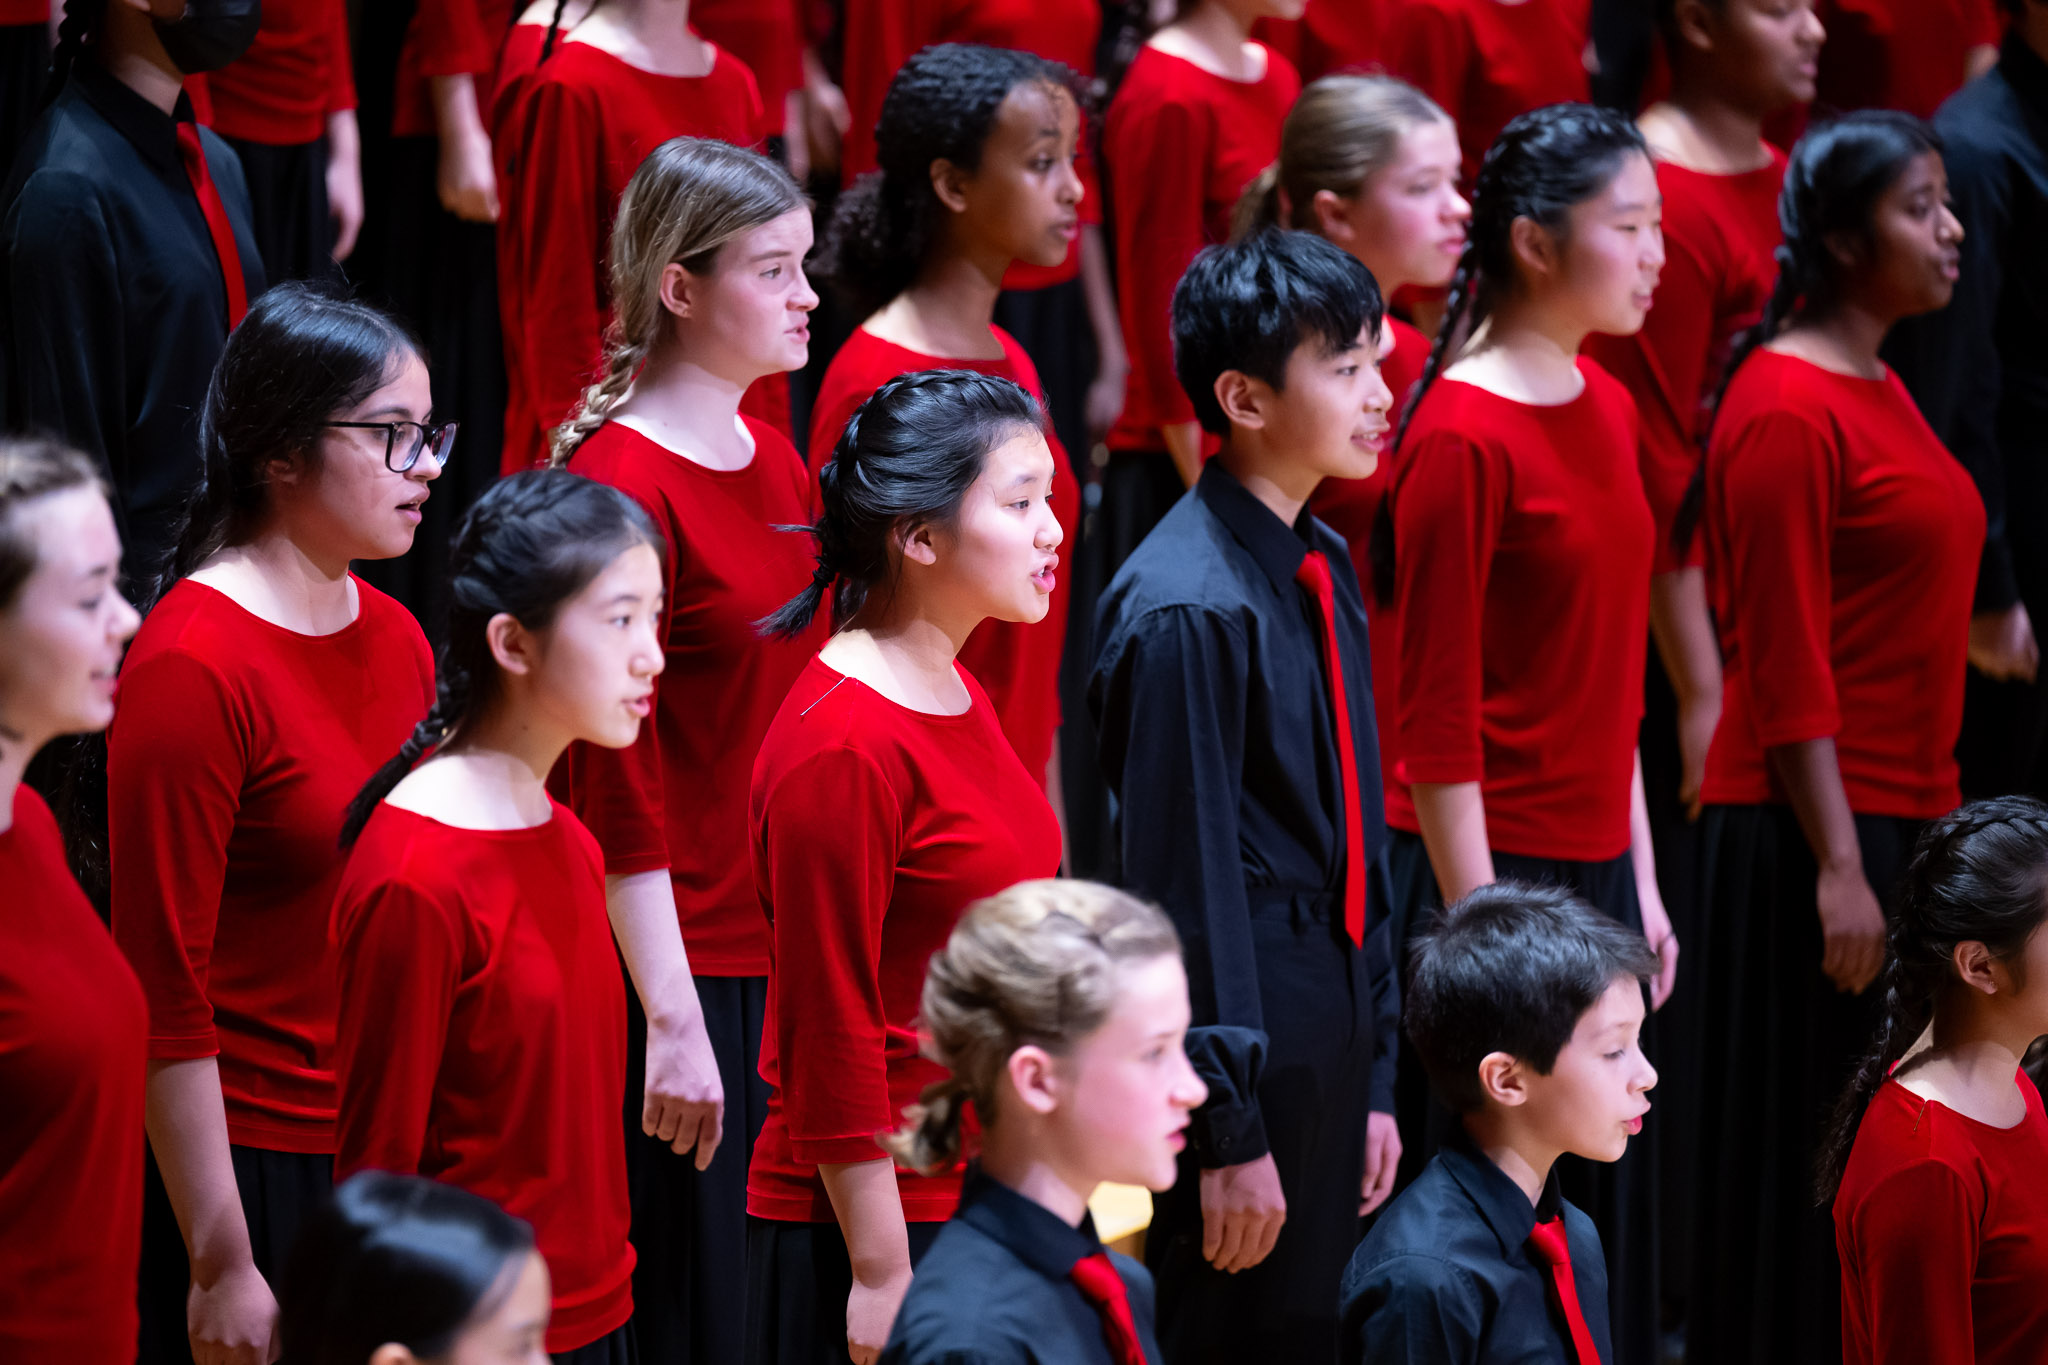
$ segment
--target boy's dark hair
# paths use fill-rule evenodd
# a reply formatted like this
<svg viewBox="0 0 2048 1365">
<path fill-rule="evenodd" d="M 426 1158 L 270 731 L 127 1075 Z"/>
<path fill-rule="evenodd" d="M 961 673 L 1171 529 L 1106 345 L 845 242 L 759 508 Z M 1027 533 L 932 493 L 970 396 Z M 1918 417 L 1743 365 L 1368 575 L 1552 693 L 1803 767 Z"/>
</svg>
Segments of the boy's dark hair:
<svg viewBox="0 0 2048 1365">
<path fill-rule="evenodd" d="M 1482 887 L 1442 912 L 1413 946 L 1405 995 L 1404 1026 L 1441 1100 L 1456 1113 L 1476 1112 L 1485 1100 L 1476 1068 L 1489 1053 L 1505 1052 L 1547 1075 L 1583 1016 L 1617 980 L 1652 976 L 1659 963 L 1640 934 L 1607 917 L 1564 889 L 1503 882 Z"/>
<path fill-rule="evenodd" d="M 1355 258 L 1313 233 L 1272 229 L 1231 244 L 1211 246 L 1197 256 L 1175 288 L 1171 309 L 1176 374 L 1204 431 L 1227 436 L 1230 425 L 1213 391 L 1217 377 L 1234 369 L 1282 390 L 1289 358 L 1302 343 L 1314 339 L 1331 355 L 1354 348 L 1362 331 L 1378 332 L 1385 306 L 1371 273 Z"/>
</svg>

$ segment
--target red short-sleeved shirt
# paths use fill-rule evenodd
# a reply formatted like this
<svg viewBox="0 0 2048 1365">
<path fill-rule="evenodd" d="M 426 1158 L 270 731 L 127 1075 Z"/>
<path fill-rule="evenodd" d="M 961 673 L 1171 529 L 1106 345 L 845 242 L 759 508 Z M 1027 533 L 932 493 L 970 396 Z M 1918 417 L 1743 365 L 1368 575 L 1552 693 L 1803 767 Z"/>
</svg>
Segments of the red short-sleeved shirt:
<svg viewBox="0 0 2048 1365">
<path fill-rule="evenodd" d="M 375 810 L 355 845 L 335 898 L 334 928 L 340 1001 L 337 1060 L 341 1097 L 336 1164 L 338 1178 L 366 1168 L 420 1174 L 482 1194 L 531 1224 L 552 1276 L 553 1302 L 546 1349 L 571 1351 L 613 1331 L 631 1316 L 634 1256 L 620 1120 L 626 1075 L 624 986 L 606 911 L 601 856 L 587 831 L 558 803 L 548 823 L 528 829 L 481 831 L 456 828 L 385 802 Z"/>
<path fill-rule="evenodd" d="M 1061 719 L 1058 684 L 1070 597 L 1070 572 L 1058 576 L 1047 615 L 1036 624 L 987 620 L 977 627 L 959 656 L 962 664 L 988 691 L 1002 725 L 1028 771 L 1042 784 Z M 814 474 L 828 462 L 848 419 L 877 388 L 900 375 L 933 368 L 962 368 L 1012 379 L 1043 403 L 1045 398 L 1036 368 L 1020 344 L 1001 328 L 990 328 L 1006 353 L 1003 361 L 955 359 L 921 354 L 857 329 L 834 357 L 813 406 L 809 463 Z M 1073 564 L 1078 537 L 1080 491 L 1068 456 L 1049 424 L 1043 431 L 1055 461 L 1051 503 L 1065 535 L 1062 551 L 1066 564 Z"/>
<path fill-rule="evenodd" d="M 1385 815 L 1389 826 L 1413 832 L 1418 830 L 1408 789 L 1397 773 L 1398 733 L 1396 646 L 1398 617 L 1389 586 L 1384 599 L 1375 586 L 1368 545 L 1388 487 L 1393 452 L 1387 451 L 1373 475 L 1358 480 L 1324 480 L 1310 500 L 1311 510 L 1346 539 L 1365 601 L 1375 660 L 1372 694 L 1379 738 Z M 1395 345 L 1381 361 L 1382 375 L 1394 397 L 1392 412 L 1397 419 L 1425 366 L 1432 343 L 1406 322 L 1389 317 L 1386 324 Z"/>
<path fill-rule="evenodd" d="M 1458 380 L 1440 380 L 1424 396 L 1403 444 L 1392 487 L 1400 664 L 1398 774 L 1409 783 L 1481 783 L 1491 848 L 1524 856 L 1599 861 L 1618 857 L 1630 846 L 1629 811 L 1647 635 L 1652 526 L 1636 466 L 1637 419 L 1627 391 L 1590 360 L 1580 359 L 1585 390 L 1570 403 L 1545 407 L 1519 403 Z"/>
<path fill-rule="evenodd" d="M 1108 442 L 1115 450 L 1164 450 L 1161 428 L 1195 421 L 1193 407 L 1180 388 L 1173 366 L 1170 308 L 1173 289 L 1202 247 L 1228 239 L 1231 217 L 1245 187 L 1278 157 L 1281 123 L 1300 92 L 1300 78 L 1284 57 L 1269 51 L 1264 75 L 1255 82 L 1232 81 L 1149 45 L 1140 50 L 1113 99 L 1103 126 L 1103 155 L 1109 191 L 1115 205 L 1115 248 L 1123 335 L 1131 366 L 1124 410 Z"/>
<path fill-rule="evenodd" d="M 547 457 L 546 433 L 566 420 L 600 369 L 603 332 L 610 318 L 605 263 L 619 195 L 648 153 L 671 138 L 690 134 L 757 148 L 770 130 L 754 78 L 738 60 L 716 48 L 713 68 L 703 77 L 680 77 L 648 72 L 570 36 L 529 75 L 501 86 L 499 135 L 512 139 L 506 155 L 515 156 L 498 240 L 515 297 L 505 341 L 511 378 L 503 466 L 507 472 L 536 465 Z M 786 381 L 755 386 L 786 394 Z"/>
<path fill-rule="evenodd" d="M 748 1210 L 755 1216 L 789 1222 L 828 1222 L 835 1216 L 815 1167 L 880 1157 L 874 1137 L 900 1124 L 902 1110 L 946 1071 L 919 1053 L 916 1019 L 927 964 L 969 904 L 1023 880 L 1054 875 L 1061 859 L 1058 825 L 1033 777 L 1017 761 L 982 690 L 963 669 L 971 707 L 956 717 L 907 710 L 815 658 L 791 689 L 764 742 L 756 767 L 750 810 L 754 875 L 771 926 L 773 960 L 759 1074 L 774 1087 L 750 1168 Z M 898 1186 L 908 1221 L 943 1221 L 957 1203 L 959 1171 L 925 1177 L 898 1170 Z"/>
<path fill-rule="evenodd" d="M 1939 442 L 1896 375 L 1874 380 L 1836 374 L 1795 357 L 1764 349 L 1747 361 L 1729 385 L 1707 457 L 1706 528 L 1710 588 L 1724 660 L 1724 708 L 1708 757 L 1703 795 L 1710 804 L 1749 804 L 1787 800 L 1766 760 L 1769 748 L 1832 736 L 1849 802 L 1858 813 L 1928 819 L 1952 809 L 1960 799 L 1954 745 L 1960 728 L 1970 611 L 1985 526 L 1983 504 L 1971 478 Z"/>
<path fill-rule="evenodd" d="M 487 112 L 491 97 L 491 77 L 512 18 L 514 0 L 420 0 L 401 46 L 393 93 L 392 136 L 433 136 L 438 133 L 431 88 L 433 78 L 466 75 L 473 77 L 480 126 L 490 127 Z"/>
<path fill-rule="evenodd" d="M 1659 161 L 1655 169 L 1662 194 L 1666 262 L 1642 329 L 1631 337 L 1592 336 L 1585 351 L 1630 389 L 1642 419 L 1641 472 L 1657 529 L 1657 573 L 1702 563 L 1698 537 L 1682 558 L 1672 543 L 1673 521 L 1701 460 L 1710 399 L 1718 387 L 1733 336 L 1757 320 L 1776 280 L 1775 250 L 1781 239 L 1776 202 L 1787 162 L 1774 148 L 1769 166 L 1736 175 L 1704 174 Z"/>
<path fill-rule="evenodd" d="M 149 1052 L 153 1061 L 218 1057 L 229 1137 L 238 1144 L 286 1152 L 332 1153 L 335 1109 L 332 1061 L 335 1008 L 329 917 L 344 858 L 337 841 L 345 809 L 374 770 L 392 757 L 433 704 L 433 661 L 418 624 L 397 602 L 357 579 L 358 618 L 339 632 L 309 637 L 262 620 L 210 587 L 186 579 L 175 585 L 144 621 L 126 656 L 107 746 L 113 934 L 141 979 L 151 1008 Z"/>
<path fill-rule="evenodd" d="M 669 869 L 692 973 L 713 976 L 760 976 L 768 971 L 767 929 L 747 862 L 733 855 L 746 839 L 747 799 L 759 744 L 792 682 L 823 641 L 827 618 L 791 642 L 762 638 L 754 624 L 797 594 L 813 576 L 812 539 L 779 528 L 811 521 L 811 479 L 802 458 L 778 431 L 744 418 L 756 455 L 745 469 L 709 469 L 617 421 L 602 425 L 572 457 L 571 470 L 624 490 L 645 508 L 660 529 L 666 546 L 665 659 L 652 710 L 635 744 L 621 751 L 577 743 L 556 770 L 570 803 L 601 846 L 611 876 Z"/>
<path fill-rule="evenodd" d="M 2014 1078 L 2027 1106 L 2023 1122 L 2007 1130 L 1980 1123 L 1889 1080 L 1878 1090 L 1861 1122 L 1833 1211 L 1842 1268 L 1843 1359 L 1850 1365 L 2032 1365 L 2041 1360 L 2048 1327 L 2048 1188 L 2040 1177 L 2048 1162 L 2048 1122 L 2037 1090 L 2023 1073 Z"/>
<path fill-rule="evenodd" d="M 1473 184 L 1485 153 L 1512 118 L 1544 105 L 1590 99 L 1590 79 L 1584 61 L 1590 26 L 1590 0 L 1389 0 L 1382 22 L 1381 57 L 1388 71 L 1422 89 L 1455 119 L 1464 156 L 1465 183 Z"/>
<path fill-rule="evenodd" d="M 266 145 L 299 145 L 324 138 L 327 114 L 356 108 L 346 0 L 263 0 L 260 28 L 249 50 L 227 66 L 205 77 L 211 104 L 211 126 L 224 136 Z"/>
<path fill-rule="evenodd" d="M 1102 21 L 1100 0 L 846 0 L 842 10 L 844 91 L 852 119 L 840 158 L 843 185 L 876 168 L 875 126 L 888 88 L 904 61 L 927 46 L 940 43 L 967 43 L 1026 51 L 1065 65 L 1084 78 L 1092 78 Z M 1013 261 L 1003 281 L 1008 289 L 1036 289 L 1076 279 L 1080 270 L 1078 237 L 1059 266 L 1044 267 Z M 1102 222 L 1100 187 L 1088 148 L 1094 140 L 1084 125 L 1076 167 L 1085 188 L 1079 211 L 1084 224 Z"/>
<path fill-rule="evenodd" d="M 36 792 L 21 784 L 13 796 L 11 827 L 0 835 L 0 886 L 7 888 L 0 916 L 0 1202 L 0 1357 L 13 1365 L 127 1365 L 135 1359 L 137 1323 L 135 1290 L 140 1244 L 147 1011 L 139 983 L 70 875 L 55 822 Z"/>
<path fill-rule="evenodd" d="M 2002 27 L 1995 0 L 1820 0 L 1816 7 L 1828 33 L 1821 53 L 1816 107 L 1837 109 L 1890 108 L 1927 118 L 1964 83 L 1971 50 L 2000 43 Z"/>
</svg>

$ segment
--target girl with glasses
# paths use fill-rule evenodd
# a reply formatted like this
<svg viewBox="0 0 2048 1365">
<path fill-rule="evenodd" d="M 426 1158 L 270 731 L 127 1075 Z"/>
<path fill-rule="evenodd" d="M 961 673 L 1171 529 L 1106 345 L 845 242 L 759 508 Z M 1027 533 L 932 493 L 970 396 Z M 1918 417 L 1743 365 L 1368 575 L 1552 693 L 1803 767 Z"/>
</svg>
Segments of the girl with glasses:
<svg viewBox="0 0 2048 1365">
<path fill-rule="evenodd" d="M 347 800 L 432 704 L 433 663 L 412 616 L 349 572 L 351 561 L 393 558 L 410 548 L 449 436 L 413 443 L 431 423 L 428 371 L 414 344 L 393 320 L 369 307 L 289 284 L 262 296 L 230 338 L 201 415 L 203 481 L 190 502 L 169 566 L 144 599 L 154 604 L 125 661 L 106 763 L 113 934 L 142 979 L 151 1010 L 147 1120 L 151 1149 L 144 1259 L 143 1360 L 198 1358 L 263 1357 L 277 1320 L 270 1278 L 300 1219 L 331 1186 L 337 1104 L 332 1062 L 336 1006 L 327 926 L 342 858 L 336 839 Z"/>
</svg>

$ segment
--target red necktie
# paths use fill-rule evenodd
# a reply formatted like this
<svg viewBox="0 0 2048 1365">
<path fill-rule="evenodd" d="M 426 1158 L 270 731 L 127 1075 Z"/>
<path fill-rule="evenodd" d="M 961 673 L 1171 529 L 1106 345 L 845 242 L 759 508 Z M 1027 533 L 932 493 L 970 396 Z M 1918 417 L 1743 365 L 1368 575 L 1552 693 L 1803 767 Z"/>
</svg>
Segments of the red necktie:
<svg viewBox="0 0 2048 1365">
<path fill-rule="evenodd" d="M 211 179 L 197 125 L 189 120 L 179 120 L 175 127 L 181 158 L 205 219 L 216 251 L 226 291 L 228 325 L 230 330 L 239 324 L 247 310 L 246 288 L 234 234 L 226 209 Z"/>
<path fill-rule="evenodd" d="M 1564 1225 L 1561 1218 L 1554 1217 L 1548 1221 L 1536 1224 L 1530 1236 L 1530 1244 L 1538 1259 L 1547 1266 L 1552 1285 L 1569 1328 L 1576 1360 L 1582 1365 L 1601 1365 L 1601 1359 L 1579 1302 Z"/>
<path fill-rule="evenodd" d="M 1344 924 L 1353 945 L 1362 948 L 1366 921 L 1367 877 L 1359 779 L 1350 712 L 1336 630 L 1333 582 L 1326 558 L 1321 552 L 1308 551 L 1295 575 L 1297 583 L 1309 589 L 1315 597 L 1320 610 L 1325 675 L 1332 695 L 1336 736 L 1344 794 L 1346 866 L 1344 893 Z"/>
<path fill-rule="evenodd" d="M 1077 1261 L 1071 1272 L 1072 1279 L 1101 1316 L 1104 1335 L 1116 1365 L 1149 1365 L 1138 1337 L 1128 1299 L 1126 1287 L 1106 1252 L 1099 1252 Z"/>
</svg>

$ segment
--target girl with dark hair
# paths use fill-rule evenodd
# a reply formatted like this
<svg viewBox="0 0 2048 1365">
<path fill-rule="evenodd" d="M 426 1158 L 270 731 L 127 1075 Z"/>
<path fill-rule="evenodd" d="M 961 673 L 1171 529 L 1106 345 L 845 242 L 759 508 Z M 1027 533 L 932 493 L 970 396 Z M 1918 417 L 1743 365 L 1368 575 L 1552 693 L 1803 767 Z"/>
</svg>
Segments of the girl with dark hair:
<svg viewBox="0 0 2048 1365">
<path fill-rule="evenodd" d="M 1027 52 L 947 43 L 912 56 L 892 82 L 876 131 L 882 169 L 839 197 L 819 272 L 867 317 L 833 358 L 812 409 L 810 465 L 821 473 L 832 462 L 849 418 L 878 387 L 901 374 L 939 368 L 967 369 L 1016 382 L 1042 404 L 1044 396 L 1032 358 L 992 319 L 1007 270 L 1018 259 L 1048 267 L 1062 260 L 1078 229 L 1083 186 L 1075 170 L 1080 121 L 1069 72 Z M 1039 618 L 998 620 L 980 628 L 962 652 L 962 663 L 983 687 L 1026 769 L 1058 799 L 1054 744 L 1062 720 L 1058 685 L 1068 612 L 1068 591 L 1062 586 Z M 1079 484 L 1056 436 L 1047 436 L 1055 456 L 1050 499 L 1065 536 L 1073 532 L 1079 512 Z"/>
<path fill-rule="evenodd" d="M 1108 430 L 1122 404 L 1127 368 L 1103 231 L 1103 202 L 1087 117 L 1094 104 L 1096 61 L 1104 18 L 1101 0 L 951 0 L 947 3 L 904 3 L 900 0 L 850 0 L 841 12 L 842 60 L 850 122 L 839 169 L 844 187 L 880 166 L 876 130 L 887 93 L 901 67 L 923 48 L 940 43 L 976 44 L 1034 54 L 1069 71 L 1084 114 L 1074 170 L 1081 180 L 1080 225 L 1059 260 L 1050 265 L 1022 256 L 1004 272 L 995 318 L 1031 357 L 1044 383 L 1054 429 L 1068 453 L 1085 451 Z"/>
<path fill-rule="evenodd" d="M 1405 0 L 1389 6 L 1379 55 L 1389 73 L 1416 85 L 1448 112 L 1457 126 L 1463 148 L 1466 183 L 1476 183 L 1482 159 L 1511 119 L 1543 105 L 1590 99 L 1590 0 Z"/>
<path fill-rule="evenodd" d="M 85 455 L 46 441 L 0 441 L 0 686 L 0 885 L 6 886 L 6 909 L 0 916 L 0 1166 L 0 1356 L 14 1365 L 130 1365 L 136 1342 L 135 1276 L 140 1242 L 143 1097 L 146 1009 L 139 984 L 72 877 L 52 814 L 22 777 L 31 758 L 55 736 L 101 730 L 113 713 L 113 676 L 139 618 L 118 590 L 121 548 L 103 486 Z"/>
<path fill-rule="evenodd" d="M 366 1171 L 349 1178 L 307 1220 L 286 1262 L 280 1289 L 281 1357 L 295 1365 L 418 1365 L 434 1361 L 543 1365 L 551 1280 L 530 1226 L 479 1196 L 453 1186 L 412 1176 Z"/>
<path fill-rule="evenodd" d="M 410 548 L 423 503 L 450 450 L 454 428 L 432 423 L 427 370 L 409 338 L 383 313 L 288 284 L 261 297 L 227 343 L 200 423 L 205 474 L 121 675 L 121 698 L 108 739 L 107 779 L 113 934 L 143 981 L 151 1009 L 148 1129 L 152 1154 L 144 1251 L 143 1360 L 171 1360 L 220 1358 L 267 1349 L 277 1312 L 268 1283 L 300 1219 L 331 1183 L 335 1133 L 333 957 L 327 923 L 343 861 L 334 841 L 350 794 L 425 712 L 434 693 L 431 655 L 413 617 L 348 571 L 351 560 L 395 557 Z"/>
<path fill-rule="evenodd" d="M 1163 1191 L 1173 1184 L 1191 1113 L 1208 1095 L 1184 1048 L 1190 1017 L 1187 979 L 1173 922 L 1154 906 L 1106 886 L 1064 879 L 1024 882 L 972 906 L 927 968 L 920 1013 L 930 1055 L 952 1073 L 929 1088 L 886 1146 L 909 1169 L 951 1168 L 964 1156 L 968 1104 L 980 1124 L 978 1157 L 963 1184 L 960 1207 L 938 1235 L 929 1259 L 904 1300 L 883 1359 L 893 1365 L 933 1365 L 964 1360 L 1043 1359 L 1082 1365 L 1137 1365 L 1158 1359 L 1152 1278 L 1142 1265 L 1104 1249 L 1089 1215 L 1089 1201 L 1100 1184 L 1112 1181 Z"/>
<path fill-rule="evenodd" d="M 549 796 L 543 781 L 573 741 L 623 748 L 636 740 L 664 662 L 656 630 L 663 579 L 660 534 L 640 507 L 620 491 L 559 471 L 529 471 L 497 483 L 463 519 L 450 560 L 454 603 L 433 708 L 350 802 L 339 840 L 350 852 L 333 904 L 340 1008 L 335 1057 L 340 1096 L 335 1166 L 342 1176 L 368 1167 L 426 1175 L 488 1197 L 531 1224 L 554 1279 L 546 1347 L 560 1365 L 629 1365 L 636 1357 L 632 1328 L 634 1262 L 624 1152 L 617 1130 L 626 1070 L 624 992 L 606 916 L 602 855 L 581 822 Z M 702 1161 L 718 1147 L 720 1115 L 716 1097 L 687 1119 Z M 694 1012 L 685 975 L 678 1004 Z M 636 961 L 627 924 L 619 939 Z"/>
<path fill-rule="evenodd" d="M 1865 112 L 1810 131 L 1794 149 L 1780 201 L 1779 277 L 1758 324 L 1739 341 L 1703 468 L 1706 554 L 1725 670 L 1724 707 L 1706 763 L 1701 855 L 1708 1033 L 1700 1090 L 1702 1127 L 1693 1284 L 1690 1344 L 1706 1360 L 1786 1353 L 1813 1360 L 1840 1354 L 1836 1245 L 1826 1218 L 1802 1199 L 1825 1112 L 1872 1025 L 1888 903 L 1921 825 L 1959 802 L 1956 760 L 1971 604 L 1986 518 L 1972 479 L 1941 445 L 1878 350 L 1894 321 L 1945 306 L 1955 286 L 1961 229 L 1947 207 L 1943 161 L 1930 129 L 1909 115 Z"/>
<path fill-rule="evenodd" d="M 1060 866 L 1056 817 L 1000 728 L 988 696 L 958 660 L 964 643 L 987 620 L 1031 622 L 1049 611 L 1063 531 L 1048 501 L 1056 467 L 1035 399 L 1010 379 L 957 369 L 913 374 L 888 381 L 853 415 L 822 475 L 814 578 L 762 627 L 785 638 L 805 631 L 829 598 L 836 633 L 797 679 L 767 732 L 754 772 L 749 818 L 755 883 L 771 929 L 768 1017 L 759 1068 L 773 1089 L 748 1176 L 748 1365 L 800 1365 L 842 1359 L 873 1365 L 920 1257 L 959 1197 L 959 1172 L 898 1172 L 873 1141 L 941 1070 L 916 1054 L 918 995 L 926 963 L 970 902 Z"/>
<path fill-rule="evenodd" d="M 765 1112 L 766 1088 L 757 1071 L 770 947 L 744 848 L 748 786 L 762 738 L 789 687 L 823 639 L 822 629 L 788 641 L 762 641 L 752 624 L 801 589 L 812 566 L 806 545 L 780 528 L 810 520 L 813 488 L 802 459 L 781 433 L 738 410 L 751 383 L 802 367 L 808 352 L 808 314 L 818 301 L 802 270 L 811 240 L 810 208 L 786 172 L 758 154 L 712 140 L 681 138 L 662 144 L 642 163 L 622 197 L 609 258 L 617 321 L 604 376 L 556 439 L 557 461 L 633 496 L 661 531 L 667 567 L 659 627 L 667 664 L 637 741 L 623 751 L 580 743 L 569 750 L 557 791 L 590 829 L 605 857 L 608 899 L 639 994 L 629 1003 L 627 1148 L 634 1202 L 638 1342 L 651 1360 L 733 1362 L 740 1354 L 746 1168 Z M 705 1094 L 727 1096 L 734 1134 L 709 1165 L 684 1160 Z"/>
<path fill-rule="evenodd" d="M 131 572 L 153 575 L 169 547 L 180 507 L 199 477 L 195 426 L 229 331 L 265 286 L 241 164 L 224 140 L 195 123 L 185 78 L 234 58 L 254 34 L 254 7 L 239 0 L 183 0 L 187 18 L 172 26 L 157 18 L 179 14 L 178 0 L 67 0 L 42 115 L 23 142 L 0 194 L 0 429 L 49 431 L 98 460 L 107 481 Z"/>
<path fill-rule="evenodd" d="M 1970 804 L 1932 823 L 1918 842 L 1889 937 L 1883 1022 L 1840 1101 L 1821 1159 L 1819 1195 L 1831 1205 L 1843 1269 L 1844 1361 L 1852 1365 L 1913 1361 L 1949 1365 L 2015 1365 L 2038 1358 L 2048 1311 L 2037 1288 L 2048 1275 L 2048 1196 L 2039 1177 L 2048 1160 L 2048 1123 L 2039 1092 L 2020 1069 L 2021 1058 L 2048 1029 L 2048 934 L 2048 807 L 2028 798 L 2009 797 Z"/>
<path fill-rule="evenodd" d="M 1562 885 L 1645 936 L 1662 959 L 1651 1002 L 1660 1007 L 1669 994 L 1678 951 L 1657 889 L 1636 744 L 1646 646 L 1652 527 L 1637 468 L 1638 417 L 1625 389 L 1579 351 L 1591 332 L 1628 333 L 1640 326 L 1663 262 L 1656 177 L 1640 134 L 1619 114 L 1566 103 L 1517 117 L 1487 154 L 1474 197 L 1470 239 L 1450 285 L 1444 322 L 1403 417 L 1378 546 L 1386 547 L 1377 581 L 1391 584 L 1398 614 L 1399 774 L 1410 783 L 1417 833 L 1394 830 L 1390 850 L 1398 920 L 1408 933 L 1427 925 L 1430 910 L 1500 878 Z M 1569 1166 L 1568 1194 L 1595 1219 L 1610 1257 L 1618 1359 L 1649 1360 L 1656 1318 L 1654 1163 L 1638 1147 L 1615 1166 Z"/>
<path fill-rule="evenodd" d="M 499 237 L 510 288 L 518 295 L 516 326 L 505 338 L 512 384 L 501 467 L 506 472 L 531 467 L 547 458 L 548 434 L 567 419 L 600 366 L 612 307 L 595 262 L 600 261 L 621 194 L 637 166 L 659 144 L 678 135 L 716 138 L 745 147 L 759 147 L 772 130 L 752 74 L 739 61 L 687 28 L 688 0 L 607 0 L 590 6 L 581 24 L 565 27 L 567 0 L 557 0 L 535 72 L 516 83 L 495 135 L 521 163 L 511 176 Z M 787 381 L 767 382 L 750 400 L 750 411 L 787 430 Z"/>
<path fill-rule="evenodd" d="M 1229 237 L 1232 213 L 1245 187 L 1276 159 L 1283 119 L 1301 91 L 1300 79 L 1287 59 L 1249 37 L 1256 20 L 1300 18 L 1306 0 L 1184 0 L 1174 20 L 1150 36 L 1129 66 L 1106 114 L 1101 141 L 1115 223 L 1115 250 L 1123 335 L 1131 372 L 1122 414 L 1106 440 L 1111 454 L 1104 472 L 1098 546 L 1090 543 L 1088 579 L 1102 586 L 1196 477 L 1214 443 L 1207 443 L 1174 370 L 1169 318 L 1173 289 L 1199 250 Z"/>
</svg>

